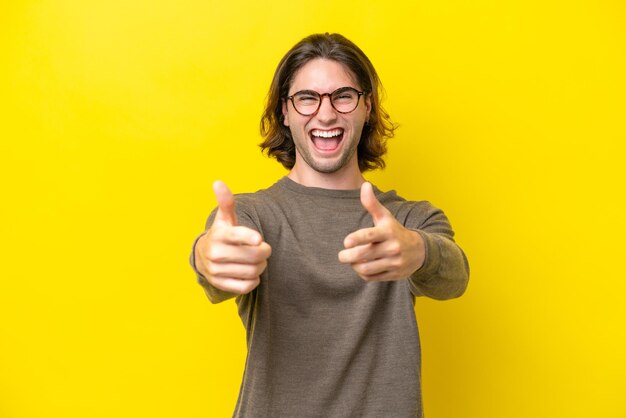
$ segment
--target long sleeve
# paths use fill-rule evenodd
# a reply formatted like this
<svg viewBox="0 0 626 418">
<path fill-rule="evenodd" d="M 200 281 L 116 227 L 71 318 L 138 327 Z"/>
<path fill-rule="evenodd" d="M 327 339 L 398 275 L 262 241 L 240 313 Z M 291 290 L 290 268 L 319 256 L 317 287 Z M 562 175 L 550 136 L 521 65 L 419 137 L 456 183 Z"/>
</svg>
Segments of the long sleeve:
<svg viewBox="0 0 626 418">
<path fill-rule="evenodd" d="M 241 390 L 234 416 L 390 416 L 422 416 L 420 343 L 414 308 L 415 294 L 442 299 L 461 295 L 467 283 L 467 268 L 464 255 L 453 240 L 453 232 L 443 213 L 426 202 L 405 201 L 394 192 L 378 192 L 379 201 L 391 211 L 401 224 L 424 237 L 427 252 L 424 265 L 408 279 L 376 283 L 363 281 L 350 266 L 340 263 L 337 255 L 349 233 L 373 226 L 373 219 L 360 202 L 360 190 L 335 190 L 303 186 L 286 177 L 270 188 L 246 197 L 237 197 L 236 211 L 239 224 L 258 230 L 273 250 L 258 287 L 252 292 L 236 299 L 240 318 L 246 329 L 248 352 Z M 231 295 L 217 291 L 199 276 L 198 280 L 213 303 L 226 299 Z"/>
<path fill-rule="evenodd" d="M 447 218 L 443 212 L 426 202 L 418 202 L 409 212 L 406 220 L 405 226 L 418 232 L 424 240 L 426 256 L 423 266 L 409 277 L 409 286 L 412 293 L 416 296 L 425 296 L 439 300 L 451 299 L 461 296 L 466 290 L 469 278 L 469 264 L 464 253 L 454 240 L 454 233 Z"/>
</svg>

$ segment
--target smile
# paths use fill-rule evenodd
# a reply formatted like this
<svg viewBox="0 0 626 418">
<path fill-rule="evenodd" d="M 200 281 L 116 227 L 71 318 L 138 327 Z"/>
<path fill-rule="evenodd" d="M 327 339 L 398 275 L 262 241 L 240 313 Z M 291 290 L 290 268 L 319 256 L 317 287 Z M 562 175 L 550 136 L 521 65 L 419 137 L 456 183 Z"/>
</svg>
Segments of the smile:
<svg viewBox="0 0 626 418">
<path fill-rule="evenodd" d="M 332 151 L 336 150 L 339 146 L 343 138 L 344 130 L 340 128 L 329 130 L 324 130 L 314 129 L 310 132 L 310 136 L 315 148 L 321 151 Z"/>
</svg>

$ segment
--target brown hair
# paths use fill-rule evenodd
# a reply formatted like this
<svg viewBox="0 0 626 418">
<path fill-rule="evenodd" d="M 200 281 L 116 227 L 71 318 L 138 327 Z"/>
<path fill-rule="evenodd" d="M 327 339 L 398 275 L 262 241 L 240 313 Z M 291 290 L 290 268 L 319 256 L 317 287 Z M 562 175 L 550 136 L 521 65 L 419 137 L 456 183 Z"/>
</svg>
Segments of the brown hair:
<svg viewBox="0 0 626 418">
<path fill-rule="evenodd" d="M 361 172 L 377 168 L 385 168 L 385 163 L 382 157 L 386 152 L 386 140 L 393 137 L 396 127 L 380 104 L 380 97 L 383 91 L 380 80 L 371 62 L 361 49 L 342 35 L 325 33 L 311 35 L 303 39 L 288 51 L 279 64 L 273 78 L 260 126 L 261 134 L 265 139 L 259 146 L 270 156 L 276 158 L 286 169 L 291 169 L 295 163 L 295 145 L 288 127 L 283 125 L 282 101 L 287 95 L 296 72 L 309 61 L 318 58 L 333 60 L 347 67 L 355 76 L 360 86 L 367 94 L 371 94 L 371 110 L 370 115 L 363 128 L 357 151 L 359 168 Z"/>
</svg>

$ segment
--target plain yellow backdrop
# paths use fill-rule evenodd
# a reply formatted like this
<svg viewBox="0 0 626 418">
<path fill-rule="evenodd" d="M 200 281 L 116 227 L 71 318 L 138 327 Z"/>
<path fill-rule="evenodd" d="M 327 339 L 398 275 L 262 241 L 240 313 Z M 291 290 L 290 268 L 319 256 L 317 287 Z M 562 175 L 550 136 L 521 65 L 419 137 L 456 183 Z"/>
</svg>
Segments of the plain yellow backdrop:
<svg viewBox="0 0 626 418">
<path fill-rule="evenodd" d="M 423 345 L 423 388 L 427 418 L 589 417 L 626 418 L 626 326 L 624 256 L 624 143 L 626 139 L 626 5 L 618 0 L 542 1 L 428 1 L 386 2 L 321 0 L 315 2 L 115 1 L 40 0 L 7 2 L 0 7 L 0 172 L 1 176 L 0 351 L 0 417 L 224 417 L 232 415 L 245 359 L 244 333 L 233 302 L 213 306 L 207 301 L 187 263 L 190 246 L 215 203 L 210 184 L 221 178 L 237 193 L 264 189 L 285 173 L 279 164 L 260 155 L 258 124 L 269 82 L 280 57 L 297 41 L 312 32 L 340 32 L 360 45 L 376 65 L 387 92 L 385 105 L 400 127 L 390 145 L 387 170 L 366 175 L 382 189 L 395 189 L 409 200 L 427 199 L 446 211 L 471 262 L 470 288 L 462 298 L 442 303 L 420 298 L 416 305 Z"/>
</svg>

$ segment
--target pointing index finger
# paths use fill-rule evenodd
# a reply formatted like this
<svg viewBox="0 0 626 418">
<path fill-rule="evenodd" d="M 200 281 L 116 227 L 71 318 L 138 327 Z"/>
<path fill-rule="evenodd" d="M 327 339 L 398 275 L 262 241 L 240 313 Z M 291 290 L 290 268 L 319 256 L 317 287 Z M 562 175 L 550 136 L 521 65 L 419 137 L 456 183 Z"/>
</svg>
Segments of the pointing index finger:
<svg viewBox="0 0 626 418">
<path fill-rule="evenodd" d="M 358 230 L 348 235 L 344 240 L 344 248 L 352 248 L 357 246 L 362 245 L 381 242 L 387 239 L 387 233 L 381 228 L 375 227 L 371 227 Z"/>
</svg>

